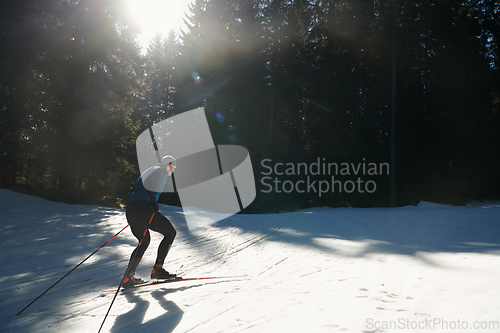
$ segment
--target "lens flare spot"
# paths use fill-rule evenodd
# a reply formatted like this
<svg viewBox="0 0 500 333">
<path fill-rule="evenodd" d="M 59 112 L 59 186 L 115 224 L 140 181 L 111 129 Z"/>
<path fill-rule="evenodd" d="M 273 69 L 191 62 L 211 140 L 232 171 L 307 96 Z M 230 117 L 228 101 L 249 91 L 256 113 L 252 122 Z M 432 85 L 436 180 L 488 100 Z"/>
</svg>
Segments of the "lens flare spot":
<svg viewBox="0 0 500 333">
<path fill-rule="evenodd" d="M 217 121 L 222 122 L 223 122 L 225 118 L 224 117 L 221 113 L 217 112 L 216 113 Z"/>
<path fill-rule="evenodd" d="M 201 83 L 201 79 L 200 75 L 196 72 L 193 72 L 192 75 L 192 77 L 196 84 L 200 84 Z"/>
<path fill-rule="evenodd" d="M 234 142 L 236 140 L 236 136 L 233 134 L 232 133 L 229 137 L 229 140 L 230 142 Z"/>
</svg>

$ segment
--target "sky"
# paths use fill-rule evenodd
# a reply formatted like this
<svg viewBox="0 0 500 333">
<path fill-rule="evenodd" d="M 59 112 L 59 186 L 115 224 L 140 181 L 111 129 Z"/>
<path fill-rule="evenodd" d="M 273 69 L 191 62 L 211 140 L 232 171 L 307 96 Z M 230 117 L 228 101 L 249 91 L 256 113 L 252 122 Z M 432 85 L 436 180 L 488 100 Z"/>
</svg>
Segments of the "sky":
<svg viewBox="0 0 500 333">
<path fill-rule="evenodd" d="M 185 26 L 183 21 L 185 17 L 185 13 L 189 11 L 189 5 L 194 0 L 124 0 L 129 8 L 129 13 L 134 20 L 138 23 L 142 30 L 138 38 L 143 52 L 146 51 L 150 41 L 159 30 L 165 38 L 172 29 L 179 34 L 181 27 Z"/>
</svg>

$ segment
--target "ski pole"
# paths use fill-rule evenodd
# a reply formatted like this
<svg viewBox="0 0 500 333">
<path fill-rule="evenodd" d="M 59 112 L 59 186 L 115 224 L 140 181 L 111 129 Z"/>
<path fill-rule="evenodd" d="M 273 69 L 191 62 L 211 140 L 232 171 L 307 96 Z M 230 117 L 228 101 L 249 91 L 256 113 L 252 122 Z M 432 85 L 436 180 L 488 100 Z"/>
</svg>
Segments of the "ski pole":
<svg viewBox="0 0 500 333">
<path fill-rule="evenodd" d="M 107 244 L 114 238 L 129 226 L 128 224 L 123 228 L 116 234 L 97 249 L 88 256 L 81 262 L 72 269 L 55 283 L 50 287 L 46 290 L 29 304 L 18 313 L 15 315 L 17 316 L 20 314 L 51 289 L 77 268 L 98 251 Z"/>
<path fill-rule="evenodd" d="M 103 320 L 99 330 L 98 333 L 100 333 L 106 320 L 108 315 L 115 300 L 119 292 L 125 278 L 128 272 L 128 268 L 123 276 L 114 296 L 105 316 Z M 145 237 L 151 223 L 155 215 L 155 214 L 154 210 L 153 213 L 149 221 L 148 226 L 145 231 L 141 240 L 138 245 L 139 248 Z M 139 251 L 136 251 L 133 257 L 130 262 L 133 262 Z"/>
</svg>

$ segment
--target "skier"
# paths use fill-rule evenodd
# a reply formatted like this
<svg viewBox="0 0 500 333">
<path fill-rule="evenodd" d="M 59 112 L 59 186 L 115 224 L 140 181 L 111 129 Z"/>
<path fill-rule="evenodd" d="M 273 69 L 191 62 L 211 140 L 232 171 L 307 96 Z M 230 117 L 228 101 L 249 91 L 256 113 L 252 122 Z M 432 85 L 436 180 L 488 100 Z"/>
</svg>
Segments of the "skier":
<svg viewBox="0 0 500 333">
<path fill-rule="evenodd" d="M 171 274 L 163 268 L 164 261 L 171 247 L 176 235 L 176 232 L 170 221 L 158 211 L 159 209 L 157 201 L 165 186 L 168 176 L 171 176 L 174 171 L 174 167 L 172 163 L 166 164 L 168 157 L 163 157 L 161 166 L 154 166 L 143 172 L 129 192 L 126 209 L 126 217 L 128 222 L 135 237 L 139 240 L 139 244 L 132 253 L 126 273 L 122 284 L 124 288 L 130 288 L 137 284 L 146 282 L 139 278 L 135 278 L 135 271 L 145 252 L 150 242 L 150 234 L 148 229 L 161 233 L 164 237 L 159 246 L 155 263 L 151 273 L 151 279 L 168 279 L 175 278 L 176 274 Z M 157 189 L 156 193 L 148 190 L 148 189 Z"/>
</svg>

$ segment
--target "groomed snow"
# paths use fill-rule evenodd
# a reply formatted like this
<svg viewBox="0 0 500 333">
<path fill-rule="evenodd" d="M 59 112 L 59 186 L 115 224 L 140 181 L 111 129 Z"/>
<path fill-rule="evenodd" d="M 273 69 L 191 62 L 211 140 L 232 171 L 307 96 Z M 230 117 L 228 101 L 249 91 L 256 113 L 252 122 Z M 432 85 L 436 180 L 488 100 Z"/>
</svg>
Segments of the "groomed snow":
<svg viewBox="0 0 500 333">
<path fill-rule="evenodd" d="M 189 231 L 180 208 L 161 205 L 161 212 L 170 218 L 179 233 L 164 268 L 187 277 L 210 276 L 249 276 L 240 278 L 174 283 L 119 293 L 104 326 L 103 332 L 427 332 L 463 331 L 500 332 L 500 204 L 477 204 L 472 207 L 455 207 L 423 202 L 418 206 L 387 209 L 317 208 L 290 213 L 261 215 L 235 215 L 207 228 Z M 124 211 L 102 207 L 56 203 L 0 188 L 0 283 L 0 332 L 97 332 L 114 294 L 99 291 L 117 287 L 136 242 L 128 228 L 17 317 L 18 312 L 126 225 Z M 160 237 L 153 232 L 151 244 L 137 271 L 138 276 L 148 280 Z"/>
</svg>

